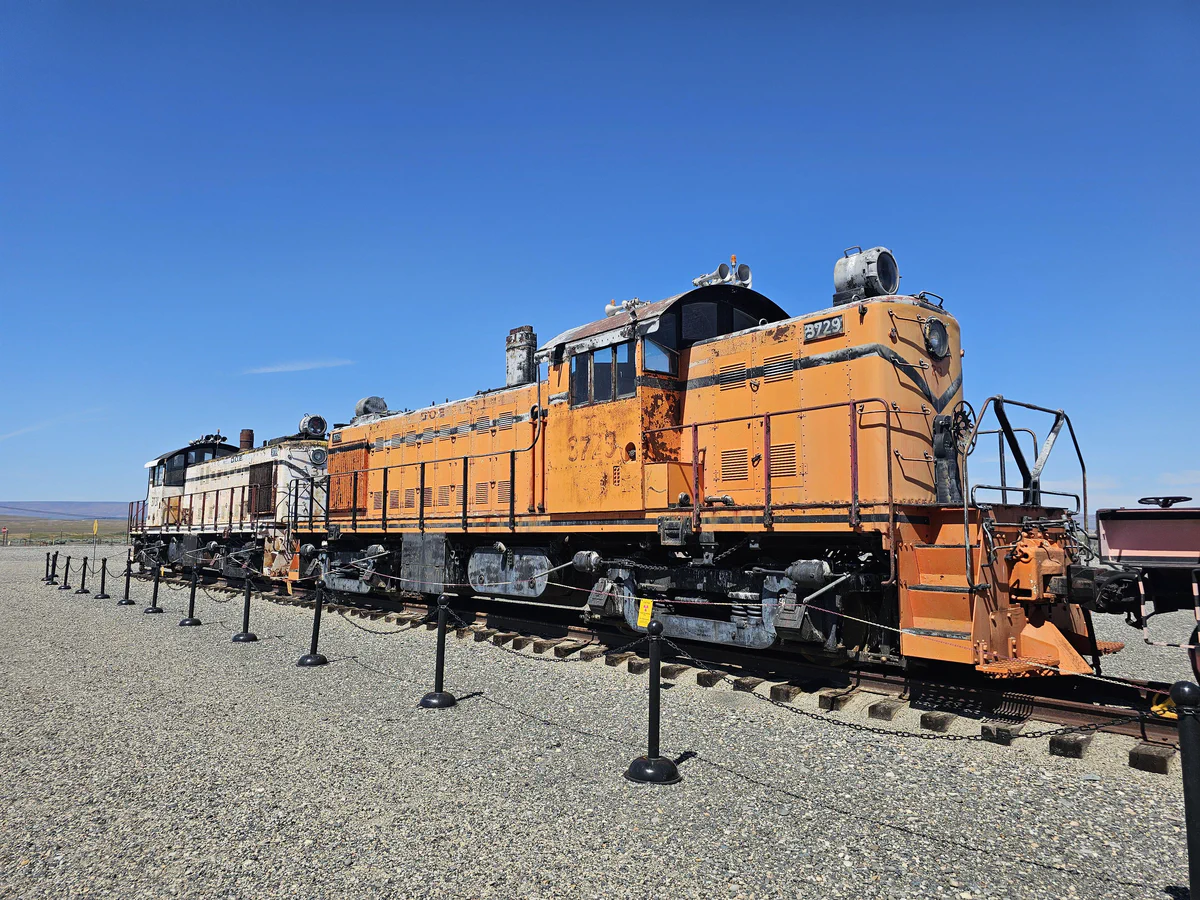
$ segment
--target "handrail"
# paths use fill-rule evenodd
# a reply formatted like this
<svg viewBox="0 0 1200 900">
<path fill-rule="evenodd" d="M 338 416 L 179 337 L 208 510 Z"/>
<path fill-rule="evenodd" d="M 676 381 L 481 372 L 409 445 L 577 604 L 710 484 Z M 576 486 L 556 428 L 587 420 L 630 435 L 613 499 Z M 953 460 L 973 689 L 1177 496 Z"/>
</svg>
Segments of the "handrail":
<svg viewBox="0 0 1200 900">
<path fill-rule="evenodd" d="M 694 530 L 699 530 L 701 510 L 705 502 L 702 487 L 700 465 L 699 428 L 762 419 L 764 431 L 764 501 L 762 505 L 765 528 L 772 527 L 773 511 L 780 509 L 831 509 L 848 508 L 851 527 L 857 529 L 861 524 L 860 515 L 861 503 L 858 496 L 858 416 L 864 415 L 866 404 L 878 404 L 885 417 L 887 477 L 888 535 L 894 549 L 896 541 L 896 521 L 892 456 L 892 429 L 891 414 L 903 412 L 892 408 L 880 397 L 871 397 L 785 410 L 731 417 L 703 422 L 685 423 L 642 431 L 643 445 L 647 435 L 690 429 L 692 436 L 692 517 Z M 770 453 L 770 420 L 775 417 L 824 411 L 844 407 L 848 409 L 850 421 L 849 446 L 851 457 L 851 501 L 774 504 L 771 499 Z M 897 573 L 895 549 L 891 554 L 890 577 L 881 584 L 887 586 L 895 583 Z M 734 510 L 758 510 L 758 504 L 741 504 L 722 507 Z"/>
<path fill-rule="evenodd" d="M 973 447 L 980 432 L 980 428 L 989 406 L 994 406 L 997 418 L 1014 453 L 1019 459 L 1018 464 L 1023 476 L 1023 493 L 1028 496 L 1029 505 L 1040 505 L 1040 474 L 1048 458 L 1062 425 L 1066 424 L 1075 449 L 1081 472 L 1083 526 L 1087 528 L 1088 512 L 1086 464 L 1069 416 L 1061 409 L 1051 409 L 1033 404 L 1007 399 L 1000 395 L 994 395 L 985 401 L 976 419 L 966 446 Z M 1055 423 L 1047 437 L 1033 469 L 1029 469 L 1025 463 L 1011 426 L 1003 410 L 1006 404 L 1055 416 Z M 975 502 L 972 495 L 972 501 L 963 503 L 964 542 L 968 588 L 973 592 L 976 587 L 973 576 L 969 530 L 970 509 Z M 969 490 L 968 454 L 963 454 L 962 459 L 962 482 Z"/>
<path fill-rule="evenodd" d="M 533 431 L 528 445 L 523 447 L 424 460 L 414 460 L 358 469 L 347 472 L 330 472 L 321 477 L 328 482 L 325 515 L 325 524 L 328 531 L 330 512 L 334 512 L 332 504 L 333 479 L 351 477 L 353 490 L 352 505 L 347 510 L 351 515 L 351 529 L 357 531 L 358 492 L 359 476 L 365 473 L 368 486 L 371 472 L 383 472 L 384 486 L 381 514 L 381 526 L 386 532 L 388 523 L 388 495 L 386 484 L 389 470 L 420 466 L 420 481 L 418 489 L 418 529 L 424 530 L 426 519 L 436 520 L 460 518 L 465 524 L 469 518 L 466 508 L 466 491 L 463 492 L 461 511 L 448 516 L 428 516 L 425 510 L 425 466 L 441 463 L 462 463 L 464 467 L 463 478 L 466 486 L 470 460 L 508 456 L 510 472 L 509 507 L 507 514 L 511 528 L 515 529 L 516 514 L 515 509 L 515 463 L 517 454 L 532 453 L 544 436 L 543 409 L 540 403 L 530 408 L 530 421 Z M 317 478 L 311 475 L 308 480 L 314 484 Z M 363 506 L 364 511 L 370 507 L 368 503 Z"/>
</svg>

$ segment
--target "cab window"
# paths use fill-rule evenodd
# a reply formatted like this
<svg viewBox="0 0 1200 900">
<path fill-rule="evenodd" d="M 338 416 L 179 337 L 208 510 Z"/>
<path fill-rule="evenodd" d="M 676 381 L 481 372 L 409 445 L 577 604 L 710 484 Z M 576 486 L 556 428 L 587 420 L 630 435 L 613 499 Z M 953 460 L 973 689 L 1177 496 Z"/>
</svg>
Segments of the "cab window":
<svg viewBox="0 0 1200 900">
<path fill-rule="evenodd" d="M 616 347 L 616 393 L 618 398 L 630 397 L 636 395 L 636 365 L 634 351 L 634 345 L 632 341 L 621 344 Z"/>
<path fill-rule="evenodd" d="M 636 367 L 633 342 L 626 342 L 618 345 L 600 348 L 589 353 L 579 353 L 571 358 L 570 385 L 572 405 L 608 402 L 616 398 L 636 396 Z"/>
<path fill-rule="evenodd" d="M 703 301 L 684 304 L 682 311 L 682 338 L 685 344 L 689 344 L 719 335 L 719 323 L 718 306 L 716 302 Z"/>
</svg>

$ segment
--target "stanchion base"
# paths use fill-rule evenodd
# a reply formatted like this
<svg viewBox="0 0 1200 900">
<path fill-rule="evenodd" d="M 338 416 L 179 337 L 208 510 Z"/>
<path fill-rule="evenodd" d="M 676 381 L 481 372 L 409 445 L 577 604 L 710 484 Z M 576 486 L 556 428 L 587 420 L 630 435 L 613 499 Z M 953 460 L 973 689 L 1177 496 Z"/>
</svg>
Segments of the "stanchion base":
<svg viewBox="0 0 1200 900">
<path fill-rule="evenodd" d="M 447 708 L 455 706 L 457 702 L 455 697 L 451 694 L 445 691 L 439 692 L 431 691 L 422 698 L 419 703 L 419 707 L 430 709 L 438 709 Z"/>
<path fill-rule="evenodd" d="M 671 759 L 660 757 L 651 758 L 646 756 L 641 756 L 632 761 L 624 776 L 628 780 L 639 783 L 666 784 L 673 784 L 679 782 L 681 778 L 676 765 Z"/>
<path fill-rule="evenodd" d="M 132 599 L 122 599 L 118 600 L 116 605 L 129 606 L 136 605 Z"/>
<path fill-rule="evenodd" d="M 58 590 L 71 590 L 72 586 L 66 583 L 62 583 L 64 584 L 59 585 Z"/>
<path fill-rule="evenodd" d="M 91 593 L 90 589 L 80 588 L 73 593 L 80 595 L 86 595 Z"/>
<path fill-rule="evenodd" d="M 94 599 L 103 600 L 111 599 L 109 594 L 104 593 L 99 593 L 94 595 Z"/>
<path fill-rule="evenodd" d="M 299 667 L 314 667 L 328 664 L 327 658 L 322 654 L 318 653 L 310 653 L 302 656 L 295 664 Z"/>
<path fill-rule="evenodd" d="M 258 641 L 256 634 L 249 632 L 240 632 L 232 636 L 232 642 L 237 643 L 249 643 Z"/>
<path fill-rule="evenodd" d="M 203 624 L 199 619 L 192 617 L 186 617 L 180 621 L 179 625 L 180 627 L 199 626 Z"/>
<path fill-rule="evenodd" d="M 144 609 L 144 614 L 160 614 L 165 612 L 164 608 L 153 606 Z"/>
<path fill-rule="evenodd" d="M 44 582 L 48 585 L 58 585 L 57 577 L 53 577 L 55 578 L 48 579 Z"/>
</svg>

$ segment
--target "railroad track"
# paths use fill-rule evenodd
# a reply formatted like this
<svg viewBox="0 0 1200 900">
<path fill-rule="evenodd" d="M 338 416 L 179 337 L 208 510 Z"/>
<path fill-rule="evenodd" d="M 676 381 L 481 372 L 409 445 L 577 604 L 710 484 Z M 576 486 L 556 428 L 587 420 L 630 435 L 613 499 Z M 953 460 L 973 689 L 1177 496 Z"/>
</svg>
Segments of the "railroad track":
<svg viewBox="0 0 1200 900">
<path fill-rule="evenodd" d="M 790 699 L 800 691 L 834 690 L 848 694 L 858 691 L 900 701 L 920 711 L 945 712 L 984 722 L 1016 725 L 1032 721 L 1060 727 L 1080 727 L 1133 737 L 1152 743 L 1178 747 L 1176 720 L 1155 715 L 1150 708 L 1167 694 L 1170 684 L 1108 677 L 1104 682 L 1075 677 L 1020 679 L 1020 690 L 955 670 L 910 667 L 903 671 L 870 664 L 841 667 L 798 661 L 779 652 L 751 654 L 715 645 L 681 641 L 678 650 L 667 644 L 663 659 L 724 674 L 737 688 L 748 689 L 772 682 L 771 697 L 777 701 Z M 521 645 L 536 641 L 541 653 L 558 646 L 565 656 L 587 645 L 616 648 L 637 639 L 637 635 L 610 625 L 581 623 L 580 608 L 461 596 L 452 604 L 457 616 L 474 628 L 477 640 L 494 639 L 507 643 L 516 635 Z M 351 603 L 340 594 L 337 602 L 325 602 L 326 611 L 398 624 L 427 619 L 433 605 L 414 595 L 392 599 L 365 594 Z M 312 609 L 306 588 L 283 594 L 274 581 L 275 591 L 256 590 L 264 600 Z M 205 589 L 241 594 L 243 583 L 217 578 L 201 582 Z M 187 587 L 190 580 L 168 575 L 161 583 Z M 1141 714 L 1140 721 L 1127 721 L 1133 714 Z M 137 578 L 148 581 L 150 576 L 138 573 Z"/>
</svg>

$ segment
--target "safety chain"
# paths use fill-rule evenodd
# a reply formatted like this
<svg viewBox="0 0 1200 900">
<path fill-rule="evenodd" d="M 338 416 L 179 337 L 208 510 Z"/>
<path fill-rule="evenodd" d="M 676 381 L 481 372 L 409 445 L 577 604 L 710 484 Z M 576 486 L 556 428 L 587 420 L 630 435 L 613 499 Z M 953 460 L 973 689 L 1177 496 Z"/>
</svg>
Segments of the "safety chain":
<svg viewBox="0 0 1200 900">
<path fill-rule="evenodd" d="M 982 742 L 986 740 L 983 735 L 962 735 L 931 732 L 909 732 L 872 726 L 827 716 L 800 708 L 785 702 L 751 692 L 752 696 L 799 716 L 847 728 L 854 731 L 870 733 L 890 737 L 901 736 L 930 741 L 969 742 Z M 1139 713 L 1105 722 L 1097 722 L 1074 726 L 1065 726 L 1033 732 L 1017 732 L 1011 737 L 1035 739 L 1077 733 L 1082 734 L 1099 732 L 1103 729 L 1142 721 L 1144 714 Z M 665 637 L 661 638 L 682 657 L 715 676 L 721 681 L 733 681 L 729 674 L 715 669 L 688 653 L 671 640 Z"/>
<path fill-rule="evenodd" d="M 577 663 L 585 661 L 580 657 L 576 656 L 561 658 L 552 655 L 548 656 L 526 654 L 512 648 L 501 645 L 493 644 L 494 647 L 508 654 L 517 656 L 523 659 L 559 663 Z M 606 649 L 601 656 L 607 656 L 626 651 L 648 640 L 647 636 L 643 635 L 625 645 L 614 649 Z M 447 605 L 447 612 L 463 629 L 472 627 L 467 623 L 451 608 Z"/>
</svg>

